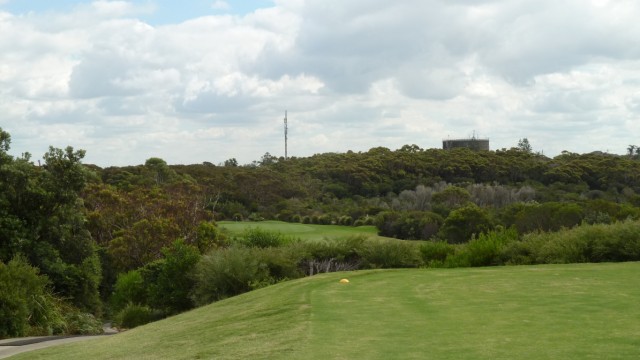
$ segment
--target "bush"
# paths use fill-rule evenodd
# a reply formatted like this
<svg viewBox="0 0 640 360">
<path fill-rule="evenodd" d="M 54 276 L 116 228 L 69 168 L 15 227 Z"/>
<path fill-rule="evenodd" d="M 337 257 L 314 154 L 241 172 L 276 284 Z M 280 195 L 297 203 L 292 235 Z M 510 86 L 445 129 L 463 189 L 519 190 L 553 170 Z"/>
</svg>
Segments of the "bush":
<svg viewBox="0 0 640 360">
<path fill-rule="evenodd" d="M 430 267 L 441 267 L 445 262 L 448 256 L 452 255 L 455 251 L 455 247 L 445 241 L 429 241 L 420 245 L 419 249 L 422 257 L 423 262 Z"/>
<path fill-rule="evenodd" d="M 398 241 L 369 241 L 365 243 L 365 246 L 358 252 L 363 262 L 363 266 L 369 268 L 407 268 L 418 267 L 423 264 L 418 244 L 414 242 Z"/>
<path fill-rule="evenodd" d="M 451 243 L 463 243 L 471 240 L 472 236 L 488 232 L 493 226 L 492 222 L 487 211 L 474 204 L 470 204 L 455 210 L 453 210 L 445 220 L 440 232 L 442 238 L 446 239 Z"/>
<path fill-rule="evenodd" d="M 115 325 L 120 328 L 131 329 L 160 319 L 164 316 L 159 312 L 153 310 L 147 306 L 134 304 L 130 303 L 123 308 L 115 317 Z"/>
<path fill-rule="evenodd" d="M 640 261 L 640 222 L 630 220 L 611 224 L 596 224 L 592 225 L 586 224 L 570 229 L 565 229 L 552 233 L 532 233 L 525 236 L 522 243 L 512 245 L 508 250 L 511 254 L 513 263 L 513 254 L 519 255 L 520 263 L 539 263 L 571 263 L 617 261 Z"/>
<path fill-rule="evenodd" d="M 137 270 L 133 270 L 119 275 L 114 286 L 114 291 L 111 298 L 111 305 L 113 311 L 117 312 L 125 308 L 129 303 L 140 304 L 147 304 L 147 291 L 141 271 Z"/>
<path fill-rule="evenodd" d="M 437 234 L 443 221 L 441 216 L 432 212 L 412 211 L 406 212 L 382 212 L 377 215 L 375 219 L 375 224 L 378 229 L 379 235 L 401 239 L 416 240 L 427 240 Z"/>
<path fill-rule="evenodd" d="M 504 256 L 504 250 L 508 243 L 517 241 L 518 237 L 517 230 L 513 229 L 493 231 L 486 233 L 481 233 L 478 237 L 474 237 L 471 241 L 459 248 L 459 251 L 448 257 L 445 263 L 447 267 L 462 267 L 491 266 L 504 264 L 506 260 Z"/>
<path fill-rule="evenodd" d="M 331 239 L 323 241 L 305 242 L 299 242 L 291 245 L 287 248 L 307 276 L 322 272 L 345 271 L 359 268 L 361 261 L 359 253 L 362 251 L 365 243 L 365 237 L 361 236 L 354 236 L 344 239 Z"/>
<path fill-rule="evenodd" d="M 200 255 L 198 249 L 191 245 L 185 244 L 184 240 L 180 239 L 175 241 L 170 247 L 166 247 L 161 250 L 165 258 L 160 261 L 157 275 L 154 282 L 149 287 L 149 305 L 161 310 L 168 314 L 175 314 L 193 308 L 194 304 L 190 295 L 194 286 L 193 273 L 196 265 L 200 259 Z"/>
<path fill-rule="evenodd" d="M 249 228 L 243 232 L 240 236 L 239 243 L 245 246 L 250 247 L 266 248 L 269 247 L 278 247 L 292 241 L 292 239 L 283 235 L 282 233 L 260 229 L 261 228 Z"/>
<path fill-rule="evenodd" d="M 196 304 L 202 305 L 246 292 L 258 287 L 275 282 L 270 275 L 268 267 L 261 262 L 259 256 L 260 248 L 231 247 L 226 249 L 221 249 L 202 257 L 195 269 L 195 285 L 193 298 Z"/>
<path fill-rule="evenodd" d="M 67 334 L 80 335 L 97 335 L 103 333 L 103 326 L 101 321 L 91 314 L 77 311 L 71 311 L 66 313 L 65 312 L 66 332 Z"/>
<path fill-rule="evenodd" d="M 30 335 L 49 335 L 62 332 L 65 326 L 61 311 L 61 302 L 53 296 L 49 288 L 49 281 L 46 276 L 38 274 L 38 269 L 29 265 L 23 257 L 16 257 L 7 264 L 0 262 L 0 338 Z"/>
</svg>

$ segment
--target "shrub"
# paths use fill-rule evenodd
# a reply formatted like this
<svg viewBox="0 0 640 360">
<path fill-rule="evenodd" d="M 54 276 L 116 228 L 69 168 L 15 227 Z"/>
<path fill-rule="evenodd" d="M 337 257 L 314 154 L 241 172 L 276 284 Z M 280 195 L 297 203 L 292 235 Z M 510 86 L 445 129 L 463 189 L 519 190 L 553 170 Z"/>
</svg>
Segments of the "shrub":
<svg viewBox="0 0 640 360">
<path fill-rule="evenodd" d="M 196 266 L 195 273 L 195 284 L 193 297 L 196 304 L 202 305 L 246 292 L 264 284 L 273 283 L 268 267 L 261 263 L 258 253 L 262 250 L 258 248 L 232 247 L 225 249 L 220 249 L 208 255 L 203 256 Z"/>
<path fill-rule="evenodd" d="M 485 209 L 480 208 L 474 204 L 470 204 L 455 210 L 453 210 L 445 220 L 440 232 L 442 237 L 446 239 L 451 243 L 463 243 L 469 241 L 474 234 L 478 235 L 489 231 L 493 225 L 488 213 Z"/>
<path fill-rule="evenodd" d="M 514 228 L 506 230 L 491 231 L 487 233 L 481 233 L 478 237 L 474 237 L 471 241 L 459 248 L 459 251 L 448 257 L 445 263 L 450 267 L 487 266 L 500 265 L 505 262 L 503 251 L 507 244 L 518 240 L 518 236 L 517 232 Z"/>
<path fill-rule="evenodd" d="M 176 241 L 169 247 L 162 248 L 164 258 L 159 265 L 159 270 L 154 283 L 150 284 L 149 293 L 149 304 L 163 311 L 168 314 L 175 314 L 193 308 L 194 304 L 190 295 L 194 286 L 193 273 L 196 265 L 200 259 L 200 255 L 198 249 L 185 243 L 182 239 Z"/>
<path fill-rule="evenodd" d="M 432 212 L 412 211 L 406 212 L 380 212 L 375 219 L 375 224 L 378 229 L 379 235 L 401 239 L 418 240 L 422 239 L 425 240 L 429 239 L 437 233 L 443 221 L 441 216 Z"/>
<path fill-rule="evenodd" d="M 367 241 L 359 253 L 365 267 L 372 268 L 407 268 L 418 267 L 423 264 L 420 254 L 420 250 L 417 243 L 401 241 Z"/>
<path fill-rule="evenodd" d="M 201 254 L 206 253 L 213 249 L 226 246 L 228 245 L 227 238 L 213 222 L 209 222 L 203 221 L 198 226 L 196 230 L 196 240 L 195 242 Z"/>
<path fill-rule="evenodd" d="M 522 243 L 515 249 L 510 250 L 528 254 L 531 263 L 569 263 L 615 261 L 640 261 L 640 222 L 630 220 L 611 224 L 596 224 L 592 225 L 586 224 L 570 229 L 565 229 L 552 233 L 532 233 L 525 236 Z"/>
<path fill-rule="evenodd" d="M 49 288 L 49 281 L 46 276 L 38 274 L 38 269 L 32 266 L 22 257 L 16 257 L 7 264 L 0 262 L 0 338 L 30 335 L 48 335 L 64 331 L 64 320 L 61 314 L 60 301 L 53 296 Z"/>
<path fill-rule="evenodd" d="M 123 308 L 115 317 L 115 325 L 120 328 L 131 329 L 160 319 L 164 316 L 159 312 L 153 310 L 147 306 L 134 304 L 130 303 Z"/>
<path fill-rule="evenodd" d="M 245 246 L 250 247 L 260 247 L 258 248 L 276 247 L 280 246 L 293 240 L 288 237 L 284 236 L 282 233 L 260 229 L 261 228 L 249 228 L 243 232 L 240 236 L 239 243 Z"/>
<path fill-rule="evenodd" d="M 353 270 L 359 268 L 361 261 L 359 253 L 362 251 L 365 243 L 365 237 L 361 236 L 354 236 L 344 239 L 329 239 L 324 241 L 304 242 L 300 242 L 293 244 L 287 248 L 304 272 L 308 275 L 312 275 L 321 272 L 327 272 Z"/>
<path fill-rule="evenodd" d="M 423 262 L 430 267 L 438 267 L 442 266 L 445 262 L 446 258 L 451 255 L 455 253 L 455 247 L 445 241 L 429 241 L 420 245 L 419 249 L 422 257 Z"/>
<path fill-rule="evenodd" d="M 121 310 L 131 303 L 138 304 L 147 304 L 147 293 L 143 277 L 141 271 L 137 270 L 132 270 L 118 275 L 114 288 L 113 294 L 111 298 L 111 302 L 112 310 L 116 311 L 116 312 Z"/>
<path fill-rule="evenodd" d="M 67 334 L 82 335 L 97 335 L 103 333 L 103 327 L 102 322 L 93 315 L 92 314 L 80 312 L 76 310 L 77 311 L 70 311 L 65 313 L 66 331 Z"/>
</svg>

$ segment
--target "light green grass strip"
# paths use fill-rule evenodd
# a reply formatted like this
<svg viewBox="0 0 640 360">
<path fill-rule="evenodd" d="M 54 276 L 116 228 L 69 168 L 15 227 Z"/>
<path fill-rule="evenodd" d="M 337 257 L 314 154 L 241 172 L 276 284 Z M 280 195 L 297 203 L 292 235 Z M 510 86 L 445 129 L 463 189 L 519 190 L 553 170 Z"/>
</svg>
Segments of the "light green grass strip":
<svg viewBox="0 0 640 360">
<path fill-rule="evenodd" d="M 309 224 L 289 223 L 277 221 L 245 222 L 221 221 L 217 224 L 223 228 L 228 230 L 231 235 L 239 235 L 247 229 L 256 228 L 268 231 L 280 232 L 284 235 L 307 241 L 317 241 L 327 239 L 342 238 L 361 235 L 375 239 L 390 239 L 388 238 L 377 236 L 377 229 L 373 226 L 364 226 L 356 227 L 333 225 L 323 225 Z"/>
<path fill-rule="evenodd" d="M 462 269 L 429 269 L 385 270 L 327 274 L 288 282 L 249 293 L 108 338 L 73 344 L 22 355 L 15 359 L 333 359 L 637 359 L 640 351 L 640 263 L 555 265 Z M 349 277 L 350 284 L 337 283 L 341 277 Z"/>
</svg>

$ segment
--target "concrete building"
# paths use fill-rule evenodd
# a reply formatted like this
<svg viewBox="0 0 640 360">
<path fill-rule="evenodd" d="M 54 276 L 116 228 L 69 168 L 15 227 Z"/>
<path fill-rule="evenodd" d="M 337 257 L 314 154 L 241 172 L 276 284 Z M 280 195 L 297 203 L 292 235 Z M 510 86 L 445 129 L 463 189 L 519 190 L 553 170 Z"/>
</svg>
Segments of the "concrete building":
<svg viewBox="0 0 640 360">
<path fill-rule="evenodd" d="M 472 150 L 477 151 L 486 150 L 486 151 L 490 150 L 489 143 L 489 139 L 478 139 L 473 137 L 466 139 L 451 139 L 443 140 L 443 149 L 450 150 L 456 148 L 468 148 Z"/>
</svg>

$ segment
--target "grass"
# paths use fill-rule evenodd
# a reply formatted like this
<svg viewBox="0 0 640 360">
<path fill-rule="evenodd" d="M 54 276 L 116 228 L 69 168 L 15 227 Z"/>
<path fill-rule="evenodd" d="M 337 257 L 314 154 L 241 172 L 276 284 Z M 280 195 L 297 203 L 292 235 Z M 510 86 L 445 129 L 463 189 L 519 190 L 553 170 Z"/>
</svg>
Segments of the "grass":
<svg viewBox="0 0 640 360">
<path fill-rule="evenodd" d="M 241 359 L 615 359 L 637 359 L 640 349 L 640 263 L 552 265 L 484 268 L 384 270 L 326 274 L 279 284 L 235 297 L 177 316 L 109 337 L 61 346 L 17 356 L 14 359 Z M 338 284 L 340 277 L 349 277 L 350 284 Z"/>
<path fill-rule="evenodd" d="M 334 225 L 322 225 L 310 224 L 290 223 L 278 221 L 244 222 L 221 221 L 216 224 L 228 231 L 232 236 L 242 234 L 246 229 L 257 228 L 268 231 L 280 232 L 284 235 L 289 236 L 303 240 L 317 241 L 325 239 L 340 238 L 362 235 L 375 239 L 390 239 L 377 235 L 377 229 L 373 226 L 363 226 L 357 227 Z"/>
</svg>

